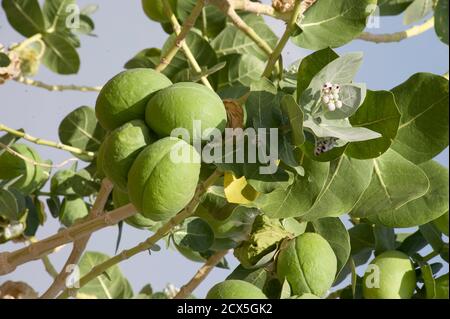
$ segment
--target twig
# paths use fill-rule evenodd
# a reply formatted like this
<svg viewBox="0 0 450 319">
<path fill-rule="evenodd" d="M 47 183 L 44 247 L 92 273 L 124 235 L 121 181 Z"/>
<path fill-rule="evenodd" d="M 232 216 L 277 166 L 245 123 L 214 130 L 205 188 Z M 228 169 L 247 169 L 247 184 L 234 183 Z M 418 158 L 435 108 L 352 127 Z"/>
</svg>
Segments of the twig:
<svg viewBox="0 0 450 319">
<path fill-rule="evenodd" d="M 41 259 L 45 268 L 46 272 L 54 279 L 58 276 L 58 273 L 53 265 L 50 260 L 48 256 L 45 256 L 41 258 Z"/>
<path fill-rule="evenodd" d="M 100 86 L 96 86 L 92 87 L 88 86 L 66 85 L 57 85 L 47 84 L 43 82 L 36 80 L 24 77 L 25 76 L 21 76 L 19 77 L 14 79 L 15 81 L 23 84 L 40 88 L 45 89 L 49 91 L 55 92 L 70 91 L 93 92 L 97 92 L 101 91 L 102 87 Z"/>
<path fill-rule="evenodd" d="M 285 21 L 289 21 L 291 13 L 287 12 L 283 13 L 275 10 L 272 6 L 248 0 L 233 0 L 235 10 L 246 11 L 244 12 L 254 13 L 258 15 L 264 15 L 268 16 Z"/>
<path fill-rule="evenodd" d="M 361 40 L 377 43 L 386 43 L 399 42 L 406 39 L 419 35 L 425 32 L 434 27 L 434 16 L 424 23 L 420 25 L 415 26 L 407 30 L 390 34 L 374 34 L 366 32 L 362 33 L 359 37 L 360 41 Z"/>
<path fill-rule="evenodd" d="M 186 57 L 194 69 L 196 73 L 203 73 L 201 68 L 185 40 L 181 42 L 182 49 Z M 163 1 L 165 11 L 171 22 L 176 35 L 178 36 L 182 33 L 182 29 L 179 23 L 170 6 L 168 1 Z M 201 76 L 200 80 L 201 80 L 203 84 L 211 89 L 213 89 L 211 85 L 206 76 Z M 202 5 L 202 11 L 204 7 L 204 0 L 199 0 L 197 4 Z"/>
<path fill-rule="evenodd" d="M 184 42 L 187 35 L 193 26 L 194 26 L 197 19 L 201 13 L 204 6 L 205 0 L 198 0 L 190 15 L 185 21 L 179 33 L 176 37 L 173 45 L 168 51 L 166 55 L 162 57 L 160 63 L 156 66 L 155 71 L 161 72 L 168 66 L 176 55 L 179 50 L 182 46 L 183 41 Z"/>
<path fill-rule="evenodd" d="M 0 275 L 5 275 L 15 270 L 18 266 L 31 261 L 39 259 L 50 253 L 56 248 L 79 239 L 87 236 L 101 229 L 111 226 L 136 214 L 136 210 L 134 206 L 130 204 L 99 216 L 91 220 L 83 221 L 63 230 L 58 233 L 40 241 L 12 252 L 4 252 L 0 253 Z"/>
<path fill-rule="evenodd" d="M 85 151 L 85 150 L 60 143 L 55 142 L 35 137 L 32 136 L 24 132 L 13 129 L 4 125 L 0 123 L 0 131 L 3 131 L 24 139 L 36 144 L 55 148 L 67 151 L 76 154 L 81 155 L 85 155 L 91 158 L 94 158 L 95 154 L 94 152 Z"/>
<path fill-rule="evenodd" d="M 182 287 L 178 293 L 173 299 L 186 299 L 204 280 L 228 252 L 228 250 L 223 250 L 225 251 L 220 251 L 210 257 L 206 262 L 197 272 L 194 276 L 187 284 Z"/>
<path fill-rule="evenodd" d="M 91 234 L 85 237 L 75 241 L 73 245 L 72 251 L 67 260 L 61 271 L 55 278 L 52 284 L 47 290 L 39 299 L 51 299 L 57 296 L 57 295 L 63 288 L 66 280 L 70 274 L 67 270 L 69 269 L 70 265 L 77 265 L 89 241 Z M 102 182 L 101 187 L 89 215 L 88 219 L 93 219 L 102 214 L 104 210 L 106 203 L 114 185 L 109 180 L 105 178 Z"/>
<path fill-rule="evenodd" d="M 100 264 L 95 266 L 91 271 L 81 278 L 77 289 L 66 289 L 57 299 L 67 298 L 89 282 L 105 272 L 109 268 L 123 261 L 128 259 L 141 252 L 146 251 L 152 247 L 161 239 L 165 236 L 176 226 L 183 222 L 187 218 L 193 215 L 203 195 L 212 184 L 223 174 L 217 169 L 210 177 L 198 186 L 194 196 L 190 203 L 178 214 L 156 231 L 156 233 L 143 242 L 132 248 L 124 251 Z"/>
</svg>

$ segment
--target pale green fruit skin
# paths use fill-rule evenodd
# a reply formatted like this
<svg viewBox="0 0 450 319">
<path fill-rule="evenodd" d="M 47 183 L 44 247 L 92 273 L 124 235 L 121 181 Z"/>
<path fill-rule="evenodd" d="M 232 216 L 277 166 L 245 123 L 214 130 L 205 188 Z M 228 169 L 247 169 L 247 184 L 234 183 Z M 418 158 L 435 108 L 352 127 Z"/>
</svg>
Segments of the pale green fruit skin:
<svg viewBox="0 0 450 319">
<path fill-rule="evenodd" d="M 449 212 L 446 213 L 437 219 L 433 221 L 433 222 L 436 227 L 440 231 L 447 236 L 449 236 Z"/>
<path fill-rule="evenodd" d="M 147 218 L 156 221 L 161 221 L 166 220 L 172 217 L 182 210 L 190 201 L 193 197 L 199 180 L 200 168 L 200 156 L 194 148 L 181 139 L 167 137 L 160 140 L 145 148 L 139 155 L 134 162 L 129 172 L 128 179 L 128 194 L 131 201 L 138 211 Z M 172 161 L 171 154 L 174 149 L 181 150 L 190 156 L 191 161 L 178 163 Z"/>
<path fill-rule="evenodd" d="M 449 274 L 446 274 L 440 277 L 435 280 L 436 286 L 436 299 L 449 299 Z"/>
<path fill-rule="evenodd" d="M 138 213 L 133 216 L 125 220 L 126 223 L 136 228 L 143 229 L 149 228 L 154 226 L 155 222 L 143 216 L 139 213 Z M 124 206 L 130 203 L 130 201 L 127 193 L 123 192 L 119 189 L 115 187 L 112 194 L 114 206 L 116 209 Z"/>
<path fill-rule="evenodd" d="M 87 216 L 89 212 L 88 208 L 85 202 L 80 198 L 71 199 L 65 198 L 62 204 L 59 218 L 61 222 L 64 226 L 69 227 L 73 225 L 76 221 Z"/>
<path fill-rule="evenodd" d="M 190 133 L 190 143 L 194 140 L 193 120 L 197 120 L 201 122 L 201 128 L 194 133 L 198 140 L 206 130 L 212 128 L 216 128 L 223 132 L 227 123 L 227 114 L 223 102 L 217 94 L 205 86 L 195 83 L 187 83 L 182 82 L 173 85 L 156 93 L 150 100 L 146 109 L 146 121 L 150 128 L 156 132 L 159 136 L 170 136 L 172 131 L 177 128 L 184 128 Z"/>
<path fill-rule="evenodd" d="M 169 19 L 165 13 L 164 10 L 163 0 L 142 0 L 142 3 L 143 9 L 146 15 L 152 20 L 158 22 L 169 22 Z M 170 5 L 172 9 L 172 10 L 176 9 L 176 0 L 169 0 Z"/>
<path fill-rule="evenodd" d="M 166 76 L 151 69 L 137 68 L 120 73 L 107 82 L 101 91 L 97 99 L 95 109 L 97 118 L 102 127 L 108 130 L 113 130 L 130 121 L 137 119 L 145 119 L 145 109 L 147 104 L 153 93 L 171 85 L 172 83 Z"/>
<path fill-rule="evenodd" d="M 227 280 L 217 284 L 211 288 L 207 294 L 206 299 L 267 299 L 267 296 L 257 287 L 248 282 L 240 280 Z"/>
<path fill-rule="evenodd" d="M 324 296 L 331 287 L 335 279 L 337 268 L 337 260 L 333 250 L 327 241 L 320 235 L 313 233 L 305 233 L 290 242 L 287 247 L 280 252 L 277 263 L 277 274 L 282 283 L 286 278 L 291 286 L 293 294 L 300 295 L 307 293 L 313 294 L 320 297 Z"/>
<path fill-rule="evenodd" d="M 303 294 L 299 296 L 293 296 L 287 299 L 321 299 L 321 298 L 313 294 L 308 293 L 304 293 L 306 294 Z"/>
<path fill-rule="evenodd" d="M 103 162 L 103 170 L 105 174 L 114 184 L 117 187 L 123 191 L 127 191 L 127 187 L 128 173 L 134 161 L 144 147 L 153 142 L 155 139 L 143 121 L 137 120 L 127 123 L 111 132 L 105 140 L 102 152 Z"/>
<path fill-rule="evenodd" d="M 373 276 L 374 272 L 370 271 L 366 272 L 363 281 L 363 295 L 365 299 L 410 299 L 414 292 L 416 285 L 416 276 L 413 264 L 407 255 L 398 251 L 386 251 L 375 258 L 370 264 L 378 266 L 379 272 L 379 288 L 369 288 L 367 278 L 371 275 Z"/>
</svg>

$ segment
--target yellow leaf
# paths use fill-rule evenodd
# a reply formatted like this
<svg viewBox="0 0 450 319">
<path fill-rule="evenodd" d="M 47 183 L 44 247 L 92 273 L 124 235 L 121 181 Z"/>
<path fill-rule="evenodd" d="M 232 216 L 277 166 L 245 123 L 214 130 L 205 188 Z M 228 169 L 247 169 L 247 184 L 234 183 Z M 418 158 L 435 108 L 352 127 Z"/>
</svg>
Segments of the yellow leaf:
<svg viewBox="0 0 450 319">
<path fill-rule="evenodd" d="M 259 194 L 252 186 L 247 183 L 245 176 L 238 179 L 230 172 L 226 172 L 224 176 L 224 191 L 228 202 L 238 204 L 248 204 L 254 201 L 259 195 Z"/>
</svg>

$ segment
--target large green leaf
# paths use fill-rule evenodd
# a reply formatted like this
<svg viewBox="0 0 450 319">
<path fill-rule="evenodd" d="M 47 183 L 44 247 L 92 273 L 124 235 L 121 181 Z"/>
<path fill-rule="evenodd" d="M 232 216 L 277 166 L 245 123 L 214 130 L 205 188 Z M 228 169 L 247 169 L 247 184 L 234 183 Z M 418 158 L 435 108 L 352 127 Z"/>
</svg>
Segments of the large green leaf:
<svg viewBox="0 0 450 319">
<path fill-rule="evenodd" d="M 448 80 L 440 76 L 427 73 L 419 73 L 414 75 L 404 83 L 392 90 L 395 96 L 396 101 L 401 114 L 401 119 L 398 134 L 392 146 L 394 150 L 409 160 L 415 163 L 421 163 L 429 160 L 433 158 L 445 149 L 449 144 L 449 124 L 448 120 L 449 114 L 449 91 Z"/>
<path fill-rule="evenodd" d="M 226 62 L 226 67 L 219 71 L 219 81 L 218 85 L 219 89 L 221 88 L 228 87 L 241 84 L 247 87 L 250 87 L 252 83 L 260 79 L 265 67 L 265 63 L 261 60 L 249 54 L 232 54 L 224 56 L 219 60 Z"/>
<path fill-rule="evenodd" d="M 414 0 L 378 0 L 378 6 L 380 15 L 384 16 L 397 15 L 403 12 Z"/>
<path fill-rule="evenodd" d="M 66 30 L 67 28 L 66 21 L 68 17 L 71 13 L 69 6 L 76 4 L 76 0 L 45 0 L 43 8 L 43 12 L 46 18 L 48 23 L 48 27 L 53 30 Z"/>
<path fill-rule="evenodd" d="M 60 124 L 58 129 L 59 137 L 62 143 L 88 151 L 94 152 L 98 151 L 103 139 L 106 134 L 104 130 L 99 124 L 96 118 L 95 111 L 93 108 L 86 106 L 81 106 L 67 115 Z M 84 156 L 79 157 L 83 159 L 89 159 Z"/>
<path fill-rule="evenodd" d="M 447 44 L 448 46 L 449 42 L 449 0 L 438 0 L 438 1 L 435 8 L 435 27 L 436 33 L 441 41 Z"/>
<path fill-rule="evenodd" d="M 377 0 L 319 0 L 305 14 L 305 18 L 301 20 L 299 27 L 302 32 L 298 35 L 291 38 L 295 44 L 301 47 L 314 50 L 318 50 L 328 47 L 339 47 L 349 42 L 359 35 L 364 29 L 366 25 L 367 19 L 376 9 Z"/>
<path fill-rule="evenodd" d="M 102 274 L 91 281 L 84 286 L 78 291 L 77 298 L 91 298 L 106 299 L 127 298 L 132 297 L 126 294 L 129 289 L 129 285 L 119 268 L 117 264 L 107 269 L 106 274 Z M 81 277 L 85 275 L 92 270 L 92 268 L 111 258 L 104 254 L 97 252 L 86 252 L 82 257 L 78 264 L 79 268 L 79 273 Z"/>
<path fill-rule="evenodd" d="M 45 30 L 45 23 L 44 16 L 40 7 L 38 0 L 3 0 L 2 3 L 3 9 L 4 9 L 8 20 L 10 24 L 15 30 L 21 34 L 26 37 L 30 37 L 38 33 L 43 33 Z"/>
<path fill-rule="evenodd" d="M 269 274 L 267 270 L 263 268 L 255 269 L 247 269 L 240 265 L 234 269 L 232 273 L 227 277 L 227 280 L 242 280 L 248 282 L 261 289 L 263 289 L 269 276 Z"/>
<path fill-rule="evenodd" d="M 64 37 L 60 35 L 55 33 L 45 34 L 43 38 L 46 45 L 45 53 L 42 61 L 50 70 L 56 73 L 65 75 L 70 74 L 74 74 L 78 72 L 80 67 L 80 59 L 78 54 L 74 46 Z"/>
<path fill-rule="evenodd" d="M 404 17 L 403 22 L 406 25 L 412 24 L 419 21 L 432 12 L 433 8 L 434 1 L 432 0 L 414 0 L 407 8 L 404 13 Z"/>
<path fill-rule="evenodd" d="M 449 180 L 448 169 L 433 161 L 429 161 L 419 166 L 426 174 L 430 182 L 430 187 L 427 193 L 421 197 L 407 203 L 398 209 L 386 211 L 369 217 L 370 222 L 384 225 L 390 227 L 412 227 L 428 223 L 444 214 L 449 208 L 449 189 L 448 184 Z"/>
<path fill-rule="evenodd" d="M 295 101 L 294 97 L 290 95 L 285 95 L 281 101 L 281 105 L 283 113 L 287 116 L 290 130 L 292 144 L 298 147 L 304 143 L 305 139 L 303 128 L 304 115 L 300 107 Z"/>
<path fill-rule="evenodd" d="M 302 217 L 302 220 L 313 221 L 325 217 L 337 217 L 349 212 L 353 208 L 369 185 L 373 169 L 373 163 L 368 160 L 355 160 L 344 155 L 330 163 L 330 169 L 327 180 L 311 209 Z"/>
<path fill-rule="evenodd" d="M 196 252 L 204 252 L 208 250 L 212 245 L 214 241 L 214 233 L 212 229 L 209 224 L 200 218 L 193 217 L 188 219 L 183 223 L 182 227 L 176 230 L 172 235 L 175 243 L 179 246 L 185 247 Z"/>
<path fill-rule="evenodd" d="M 234 53 L 245 54 L 249 54 L 258 58 L 264 61 L 268 59 L 267 54 L 251 39 L 243 32 L 239 30 L 236 26 L 230 24 L 213 40 L 212 45 L 219 57 L 222 56 Z M 242 18 L 252 29 L 272 47 L 274 47 L 277 43 L 278 39 L 269 26 L 265 22 L 261 16 L 253 15 L 246 15 Z"/>
<path fill-rule="evenodd" d="M 374 167 L 374 173 L 369 186 L 351 213 L 355 217 L 369 217 L 386 211 L 399 209 L 407 203 L 419 198 L 428 192 L 429 186 L 429 182 L 428 178 L 422 169 L 407 160 L 393 150 L 389 150 L 380 157 L 373 159 Z"/>
<path fill-rule="evenodd" d="M 19 221 L 22 216 L 26 213 L 26 204 L 25 197 L 18 191 L 14 189 L 0 189 L 0 217 L 9 222 Z"/>
<path fill-rule="evenodd" d="M 51 193 L 54 195 L 61 195 L 66 196 L 75 195 L 79 197 L 83 197 L 92 195 L 98 191 L 98 184 L 93 181 L 93 177 L 91 175 L 88 171 L 84 169 L 77 172 L 72 169 L 67 170 L 61 170 L 55 173 L 51 180 Z"/>
<path fill-rule="evenodd" d="M 316 233 L 320 234 L 324 238 L 327 240 L 334 252 L 337 258 L 337 276 L 344 267 L 348 260 L 350 256 L 351 249 L 350 242 L 350 237 L 348 232 L 345 226 L 339 218 L 327 217 L 329 218 L 323 218 L 312 222 L 313 227 Z"/>
<path fill-rule="evenodd" d="M 354 115 L 350 118 L 350 122 L 353 127 L 364 127 L 382 135 L 380 138 L 367 141 L 350 143 L 346 150 L 346 154 L 353 158 L 366 159 L 378 157 L 388 150 L 397 134 L 400 119 L 400 115 L 393 94 L 387 91 L 369 91 L 363 104 Z"/>
<path fill-rule="evenodd" d="M 149 49 L 144 49 L 137 53 L 134 57 L 127 61 L 124 67 L 127 69 L 138 68 L 153 68 L 157 65 L 159 64 L 161 57 L 161 50 L 157 48 L 147 48 Z"/>
</svg>

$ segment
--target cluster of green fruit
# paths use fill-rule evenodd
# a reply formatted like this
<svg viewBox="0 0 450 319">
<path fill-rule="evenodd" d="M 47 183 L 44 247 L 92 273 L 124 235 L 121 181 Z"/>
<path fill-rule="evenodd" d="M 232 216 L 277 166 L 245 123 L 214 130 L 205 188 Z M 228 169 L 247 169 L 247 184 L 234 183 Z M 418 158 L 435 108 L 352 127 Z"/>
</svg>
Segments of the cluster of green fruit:
<svg viewBox="0 0 450 319">
<path fill-rule="evenodd" d="M 97 168 L 114 183 L 114 204 L 118 207 L 130 202 L 135 206 L 140 214 L 128 221 L 131 225 L 147 228 L 155 223 L 169 219 L 182 210 L 193 197 L 199 180 L 201 165 L 200 153 L 191 145 L 194 139 L 184 140 L 170 136 L 174 129 L 186 129 L 193 136 L 201 136 L 206 128 L 216 128 L 223 131 L 226 126 L 227 116 L 223 102 L 215 93 L 204 86 L 194 83 L 172 83 L 167 77 L 151 69 L 133 69 L 118 74 L 107 83 L 99 94 L 96 104 L 96 115 L 99 122 L 108 132 L 99 150 L 97 160 Z M 189 156 L 189 160 L 175 161 L 170 155 L 175 153 Z M 193 132 L 193 121 L 201 121 L 201 132 Z"/>
</svg>

